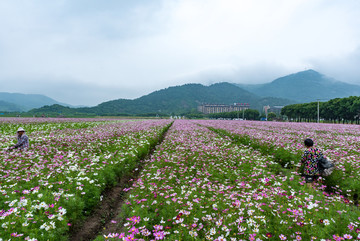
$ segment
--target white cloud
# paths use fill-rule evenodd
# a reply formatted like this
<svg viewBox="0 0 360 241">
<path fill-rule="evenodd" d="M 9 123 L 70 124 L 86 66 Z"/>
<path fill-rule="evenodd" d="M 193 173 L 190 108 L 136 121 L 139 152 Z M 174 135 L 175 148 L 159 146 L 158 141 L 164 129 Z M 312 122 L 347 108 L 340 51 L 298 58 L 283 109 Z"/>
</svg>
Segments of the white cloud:
<svg viewBox="0 0 360 241">
<path fill-rule="evenodd" d="M 358 49 L 360 45 L 360 2 L 355 0 L 344 1 L 308 0 L 215 0 L 101 1 L 75 1 L 15 0 L 0 2 L 0 80 L 2 84 L 2 91 L 23 91 L 20 86 L 26 85 L 27 92 L 42 93 L 61 101 L 76 104 L 95 104 L 105 100 L 121 98 L 135 98 L 154 90 L 172 85 L 190 82 L 212 83 L 218 80 L 249 83 L 260 83 L 307 68 L 318 68 L 326 74 L 342 80 L 360 83 L 359 72 L 356 67 L 360 60 Z M 47 91 L 55 86 L 57 91 Z M 5 85 L 9 80 L 13 82 Z"/>
</svg>

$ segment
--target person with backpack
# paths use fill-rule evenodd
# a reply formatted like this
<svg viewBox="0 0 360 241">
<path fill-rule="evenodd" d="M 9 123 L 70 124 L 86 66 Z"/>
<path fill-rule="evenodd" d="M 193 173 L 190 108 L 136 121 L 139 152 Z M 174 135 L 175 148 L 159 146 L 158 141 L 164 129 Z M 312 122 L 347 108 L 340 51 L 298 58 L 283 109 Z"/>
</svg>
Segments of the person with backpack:
<svg viewBox="0 0 360 241">
<path fill-rule="evenodd" d="M 306 148 L 306 149 L 303 154 L 301 159 L 301 163 L 304 167 L 303 171 L 303 175 L 308 186 L 313 186 L 313 182 L 317 180 L 320 175 L 320 169 L 318 160 L 324 158 L 322 152 L 318 149 L 314 147 L 314 144 L 312 139 L 308 138 L 304 140 L 304 144 Z"/>
</svg>

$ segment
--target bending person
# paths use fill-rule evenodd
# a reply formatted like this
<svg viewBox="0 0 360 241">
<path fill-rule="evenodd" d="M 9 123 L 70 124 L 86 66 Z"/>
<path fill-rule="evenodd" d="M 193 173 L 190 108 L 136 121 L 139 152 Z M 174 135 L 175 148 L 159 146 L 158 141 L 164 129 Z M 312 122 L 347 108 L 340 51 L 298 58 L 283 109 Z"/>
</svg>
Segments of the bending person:
<svg viewBox="0 0 360 241">
<path fill-rule="evenodd" d="M 11 147 L 10 149 L 16 149 L 23 150 L 27 150 L 29 146 L 29 139 L 27 135 L 26 136 L 25 131 L 21 126 L 17 131 L 17 140 L 18 140 L 17 144 Z"/>
</svg>

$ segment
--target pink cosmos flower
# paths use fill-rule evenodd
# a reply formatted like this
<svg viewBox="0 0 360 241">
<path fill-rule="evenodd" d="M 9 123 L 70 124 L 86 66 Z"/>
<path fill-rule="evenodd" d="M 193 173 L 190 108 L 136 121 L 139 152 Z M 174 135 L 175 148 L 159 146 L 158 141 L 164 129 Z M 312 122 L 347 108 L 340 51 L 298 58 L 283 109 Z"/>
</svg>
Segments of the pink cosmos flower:
<svg viewBox="0 0 360 241">
<path fill-rule="evenodd" d="M 151 235 L 151 232 L 149 230 L 145 228 L 146 229 L 142 229 L 141 232 L 141 233 L 143 236 L 147 236 Z"/>
<path fill-rule="evenodd" d="M 163 230 L 163 226 L 161 225 L 155 225 L 154 228 L 157 232 L 158 231 Z"/>
<path fill-rule="evenodd" d="M 165 235 L 163 231 L 158 231 L 154 233 L 155 239 L 156 240 L 164 239 Z"/>
<path fill-rule="evenodd" d="M 17 233 L 12 233 L 11 236 L 14 237 L 19 237 L 23 236 L 23 234 L 19 234 L 16 232 Z"/>
<path fill-rule="evenodd" d="M 133 241 L 134 239 L 134 234 L 131 234 L 125 237 L 124 238 L 125 241 Z"/>
<path fill-rule="evenodd" d="M 138 234 L 139 233 L 139 229 L 138 229 L 134 226 L 127 232 L 131 232 L 133 234 Z"/>
<path fill-rule="evenodd" d="M 337 235 L 333 235 L 333 239 L 336 241 L 341 241 L 343 238 Z"/>
<path fill-rule="evenodd" d="M 352 239 L 354 237 L 350 236 L 352 235 L 346 234 L 344 236 L 345 239 Z"/>
<path fill-rule="evenodd" d="M 282 240 L 287 240 L 287 237 L 282 234 L 278 236 L 280 237 L 279 238 Z"/>
<path fill-rule="evenodd" d="M 248 240 L 253 241 L 254 241 L 256 236 L 255 232 L 254 234 L 250 234 L 250 239 Z"/>
</svg>

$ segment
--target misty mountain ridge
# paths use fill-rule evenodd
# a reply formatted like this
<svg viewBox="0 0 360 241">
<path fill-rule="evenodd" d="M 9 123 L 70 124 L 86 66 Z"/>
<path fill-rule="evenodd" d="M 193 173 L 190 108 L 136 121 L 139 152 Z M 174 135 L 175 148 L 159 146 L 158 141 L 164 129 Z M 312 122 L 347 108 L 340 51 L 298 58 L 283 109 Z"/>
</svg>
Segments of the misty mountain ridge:
<svg viewBox="0 0 360 241">
<path fill-rule="evenodd" d="M 19 112 L 23 111 L 27 111 L 34 108 L 39 108 L 46 105 L 50 105 L 57 104 L 65 106 L 70 106 L 70 105 L 63 103 L 57 101 L 51 98 L 44 95 L 38 94 L 26 94 L 18 93 L 0 92 L 0 111 L 7 111 L 12 112 L 16 111 Z"/>
<path fill-rule="evenodd" d="M 138 114 L 145 113 L 176 113 L 187 112 L 198 108 L 196 107 L 203 103 L 217 103 L 221 104 L 244 103 L 249 103 L 254 108 L 262 108 L 263 98 L 257 96 L 241 88 L 229 83 L 224 82 L 222 83 L 217 83 L 209 86 L 205 86 L 200 84 L 185 84 L 185 85 L 169 87 L 161 90 L 155 91 L 149 94 L 133 100 L 120 99 L 102 103 L 93 109 L 97 113 L 107 114 L 114 113 L 114 109 L 118 113 Z M 279 98 L 271 98 L 270 102 L 276 104 L 296 103 L 293 101 L 286 100 Z"/>
<path fill-rule="evenodd" d="M 325 76 L 313 70 L 307 70 L 275 79 L 271 82 L 263 84 L 234 84 L 226 82 L 217 83 L 206 86 L 201 84 L 187 84 L 170 87 L 155 91 L 141 97 L 134 99 L 118 99 L 104 102 L 94 107 L 74 108 L 64 107 L 62 110 L 61 103 L 46 103 L 46 108 L 34 109 L 33 113 L 49 112 L 66 113 L 83 113 L 101 115 L 124 114 L 143 114 L 147 113 L 170 114 L 174 113 L 177 114 L 196 110 L 198 105 L 203 103 L 218 104 L 249 103 L 251 108 L 261 110 L 265 105 L 276 106 L 284 106 L 290 104 L 311 102 L 319 99 L 323 101 L 336 98 L 360 95 L 360 86 L 345 83 Z M 56 108 L 50 106 L 56 104 Z"/>
<path fill-rule="evenodd" d="M 8 102 L 0 100 L 0 111 L 5 112 L 22 112 L 26 110 L 24 107 Z"/>
<path fill-rule="evenodd" d="M 170 87 L 153 92 L 149 94 L 133 100 L 125 99 L 121 99 L 104 102 L 94 107 L 82 108 L 71 108 L 65 107 L 61 110 L 61 106 L 46 106 L 42 108 L 32 110 L 31 113 L 36 114 L 40 114 L 45 112 L 62 113 L 78 113 L 102 115 L 127 114 L 134 115 L 138 115 L 150 113 L 157 114 L 182 114 L 197 110 L 198 105 L 205 103 L 225 104 L 242 103 L 249 103 L 252 109 L 262 109 L 263 105 L 284 105 L 296 103 L 294 101 L 273 97 L 269 97 L 263 98 L 256 95 L 230 83 L 224 82 L 214 84 L 209 86 L 205 86 L 201 84 L 188 84 Z"/>
<path fill-rule="evenodd" d="M 339 81 L 328 77 L 311 69 L 278 78 L 269 83 L 252 85 L 250 84 L 235 84 L 238 86 L 255 94 L 263 97 L 268 96 L 277 96 L 275 97 L 290 99 L 300 103 L 312 102 L 318 99 L 325 101 L 331 99 L 352 96 L 360 96 L 360 86 Z"/>
</svg>

